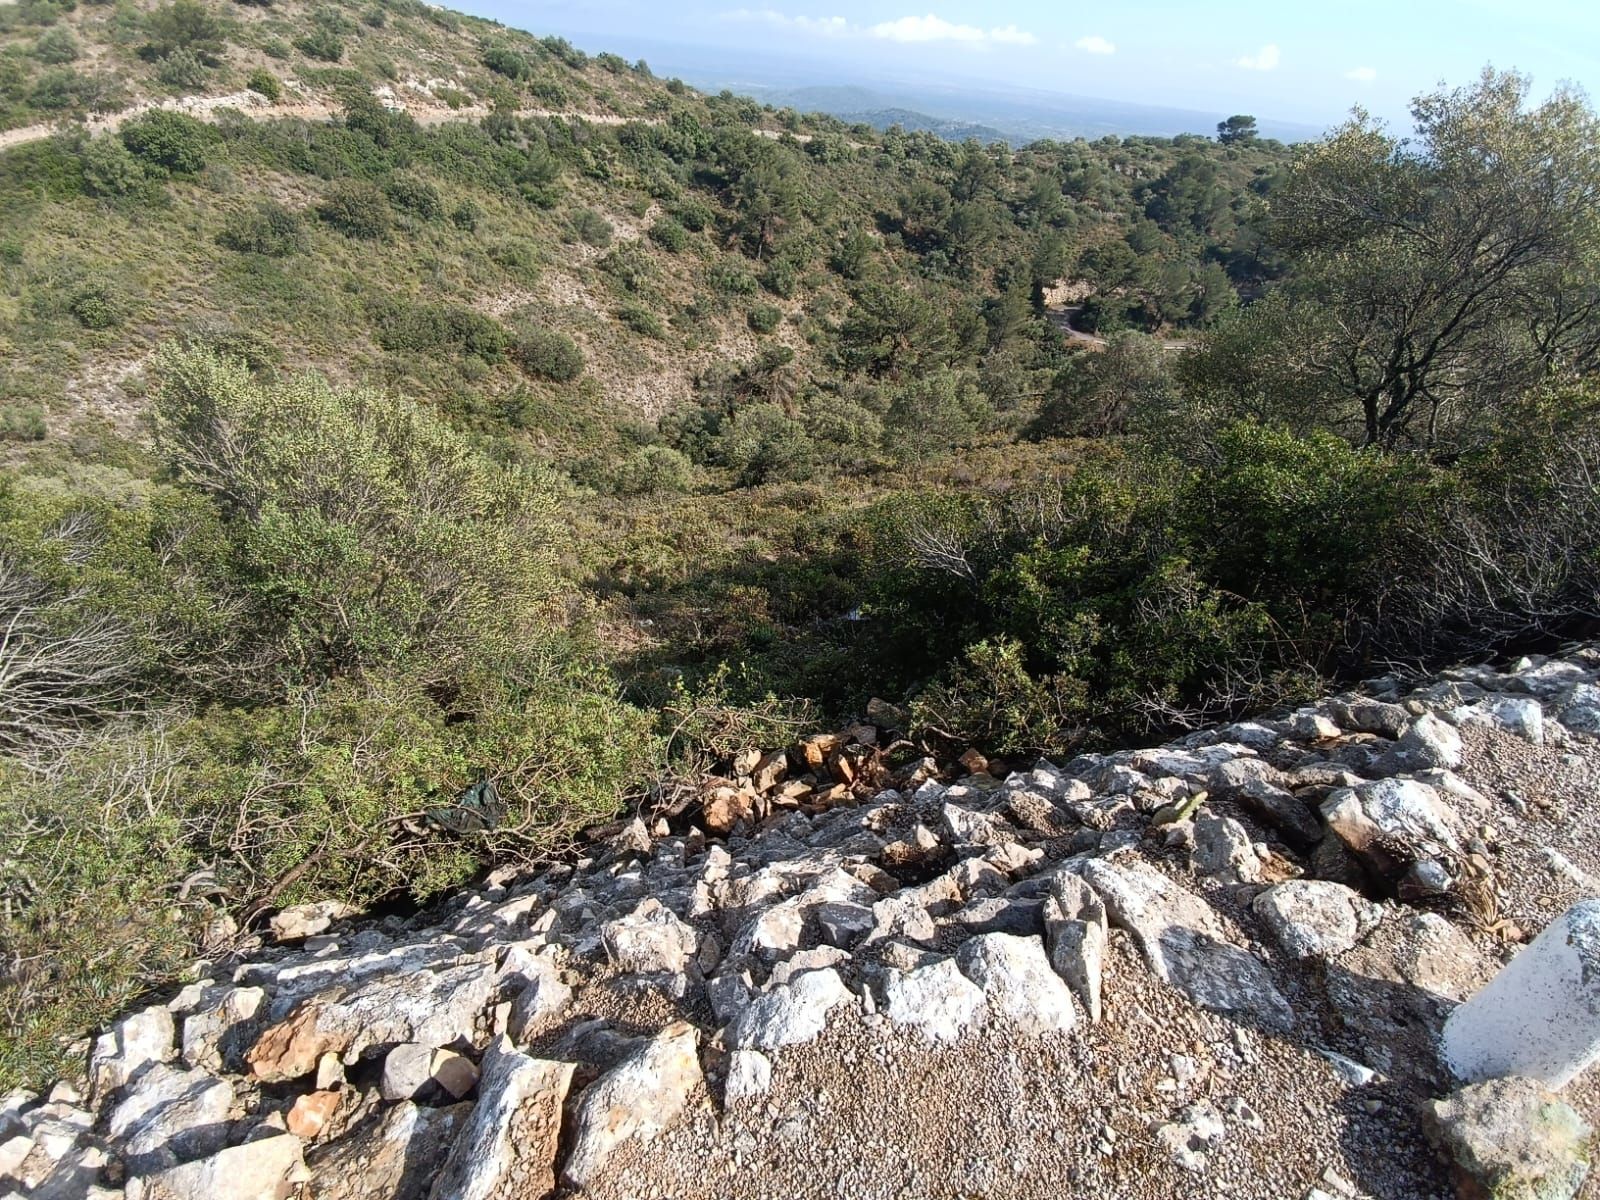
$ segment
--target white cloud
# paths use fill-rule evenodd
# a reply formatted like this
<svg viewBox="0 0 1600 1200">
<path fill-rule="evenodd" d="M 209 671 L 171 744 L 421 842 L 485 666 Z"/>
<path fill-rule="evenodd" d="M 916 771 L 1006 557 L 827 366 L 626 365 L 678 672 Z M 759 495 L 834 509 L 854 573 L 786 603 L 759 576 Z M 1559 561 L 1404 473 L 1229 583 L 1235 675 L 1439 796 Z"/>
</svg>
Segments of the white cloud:
<svg viewBox="0 0 1600 1200">
<path fill-rule="evenodd" d="M 989 33 L 990 38 L 994 43 L 1026 46 L 1031 46 L 1037 44 L 1038 38 L 1030 32 L 1018 28 L 1014 23 L 1008 26 L 992 29 Z"/>
<path fill-rule="evenodd" d="M 1346 72 L 1344 77 L 1358 82 L 1367 83 L 1375 81 L 1377 77 L 1377 72 L 1375 68 L 1368 66 L 1359 66 Z"/>
<path fill-rule="evenodd" d="M 1074 44 L 1075 48 L 1088 53 L 1098 55 L 1111 55 L 1115 53 L 1117 47 L 1106 38 L 1098 35 L 1090 35 L 1078 39 Z"/>
<path fill-rule="evenodd" d="M 781 29 L 827 37 L 871 38 L 910 44 L 948 42 L 973 46 L 1003 45 L 1016 46 L 1032 46 L 1038 43 L 1036 35 L 1013 24 L 989 29 L 952 22 L 931 13 L 921 16 L 907 16 L 866 27 L 854 24 L 845 17 L 811 17 L 803 15 L 790 15 L 775 10 L 742 8 L 722 13 L 722 20 L 765 23 Z"/>
<path fill-rule="evenodd" d="M 1280 51 L 1278 46 L 1274 44 L 1268 44 L 1261 47 L 1258 53 L 1254 55 L 1246 55 L 1236 60 L 1235 65 L 1248 70 L 1269 71 L 1276 69 L 1280 61 Z"/>
<path fill-rule="evenodd" d="M 771 9 L 754 10 L 748 9 L 739 9 L 722 14 L 723 20 L 738 21 L 759 21 L 781 28 L 830 37 L 846 36 L 858 32 L 843 16 L 826 17 L 790 16 Z"/>
</svg>

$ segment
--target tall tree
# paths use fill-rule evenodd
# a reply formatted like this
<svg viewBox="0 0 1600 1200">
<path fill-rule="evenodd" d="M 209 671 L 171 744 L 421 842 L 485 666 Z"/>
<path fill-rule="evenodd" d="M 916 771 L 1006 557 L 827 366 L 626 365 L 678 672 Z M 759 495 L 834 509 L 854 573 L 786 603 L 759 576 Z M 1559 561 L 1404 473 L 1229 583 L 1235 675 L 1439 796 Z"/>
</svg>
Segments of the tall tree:
<svg viewBox="0 0 1600 1200">
<path fill-rule="evenodd" d="M 1472 87 L 1423 95 L 1412 104 L 1416 140 L 1397 139 L 1362 113 L 1308 152 L 1269 204 L 1269 236 L 1295 266 L 1286 292 L 1312 334 L 1301 355 L 1302 374 L 1359 405 L 1360 435 L 1365 444 L 1433 446 L 1473 413 L 1510 403 L 1553 368 L 1591 372 L 1600 362 L 1600 124 L 1580 94 L 1563 89 L 1530 109 L 1527 79 L 1516 74 L 1486 71 Z"/>
<path fill-rule="evenodd" d="M 1236 114 L 1217 124 L 1217 140 L 1224 145 L 1254 141 L 1258 135 L 1256 119 L 1252 116 L 1244 114 Z"/>
</svg>

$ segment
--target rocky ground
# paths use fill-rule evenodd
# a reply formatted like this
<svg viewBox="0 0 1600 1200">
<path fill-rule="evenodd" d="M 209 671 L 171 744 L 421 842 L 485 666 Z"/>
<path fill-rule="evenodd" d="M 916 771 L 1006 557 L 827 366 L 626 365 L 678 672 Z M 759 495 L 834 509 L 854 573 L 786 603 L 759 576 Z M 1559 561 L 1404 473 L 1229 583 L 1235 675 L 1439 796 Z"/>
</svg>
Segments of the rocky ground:
<svg viewBox="0 0 1600 1200">
<path fill-rule="evenodd" d="M 1557 1098 L 1523 1079 L 1462 1090 L 1439 1059 L 1438 1034 L 1448 1013 L 1574 900 L 1599 895 L 1600 652 L 1580 647 L 1555 658 L 1452 671 L 1419 686 L 1391 678 L 1291 714 L 1202 732 L 1168 746 L 1009 770 L 970 754 L 955 768 L 886 756 L 890 718 L 770 754 L 748 753 L 687 801 L 616 830 L 583 861 L 504 880 L 420 918 L 363 923 L 330 907 L 280 913 L 269 936 L 214 964 L 168 1002 L 131 1014 L 95 1042 L 83 1079 L 0 1101 L 0 1195 L 140 1200 L 446 1198 L 951 1197 L 1231 1197 L 1412 1200 L 1459 1195 L 1600 1196 L 1586 1174 L 1587 1126 L 1600 1121 L 1600 1086 L 1584 1075 Z"/>
</svg>

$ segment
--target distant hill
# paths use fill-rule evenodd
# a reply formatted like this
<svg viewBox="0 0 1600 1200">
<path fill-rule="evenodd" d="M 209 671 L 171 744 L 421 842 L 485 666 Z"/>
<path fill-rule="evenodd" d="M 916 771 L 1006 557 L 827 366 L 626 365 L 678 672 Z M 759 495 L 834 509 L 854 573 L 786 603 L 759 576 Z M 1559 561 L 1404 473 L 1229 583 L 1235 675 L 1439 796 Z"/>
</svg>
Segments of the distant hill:
<svg viewBox="0 0 1600 1200">
<path fill-rule="evenodd" d="M 903 108 L 888 108 L 853 112 L 838 112 L 832 114 L 849 123 L 867 125 L 882 131 L 894 126 L 899 126 L 909 132 L 928 132 L 950 141 L 962 141 L 973 138 L 985 143 L 1005 142 L 1006 135 L 990 126 L 969 122 L 950 120 Z"/>
</svg>

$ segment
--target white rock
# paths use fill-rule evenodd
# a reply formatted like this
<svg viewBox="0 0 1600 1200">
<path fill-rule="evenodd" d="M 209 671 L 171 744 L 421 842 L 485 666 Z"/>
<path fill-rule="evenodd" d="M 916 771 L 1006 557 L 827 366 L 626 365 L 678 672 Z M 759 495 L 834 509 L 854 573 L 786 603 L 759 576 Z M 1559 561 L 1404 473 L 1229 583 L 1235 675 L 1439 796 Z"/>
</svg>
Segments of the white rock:
<svg viewBox="0 0 1600 1200">
<path fill-rule="evenodd" d="M 1382 912 L 1352 889 L 1335 882 L 1312 880 L 1292 880 L 1270 887 L 1255 898 L 1251 907 L 1263 920 L 1285 951 L 1297 958 L 1329 958 L 1348 950 L 1378 923 Z"/>
<path fill-rule="evenodd" d="M 770 1090 L 772 1074 L 772 1062 L 766 1055 L 754 1050 L 736 1049 L 729 1056 L 724 1096 L 725 1103 L 730 1104 L 764 1095 Z"/>
<path fill-rule="evenodd" d="M 985 1005 L 984 992 L 963 975 L 953 960 L 942 959 L 909 972 L 889 971 L 883 983 L 883 1012 L 893 1024 L 918 1029 L 933 1041 L 955 1041 L 963 1030 L 982 1022 Z"/>
<path fill-rule="evenodd" d="M 1219 1012 L 1249 1016 L 1265 1028 L 1281 1031 L 1292 1027 L 1294 1015 L 1259 958 L 1230 942 L 1217 914 L 1202 899 L 1177 886 L 1158 870 L 1142 862 L 1113 863 L 1102 859 L 1075 860 L 1070 867 L 1086 879 L 1103 900 L 1111 921 L 1132 933 L 1148 965 L 1158 977 L 1185 992 L 1200 1006 Z"/>
<path fill-rule="evenodd" d="M 1155 1132 L 1157 1142 L 1168 1154 L 1174 1164 L 1185 1170 L 1195 1173 L 1202 1173 L 1208 1165 L 1210 1152 L 1216 1149 L 1224 1139 L 1226 1131 L 1221 1115 L 1208 1103 L 1203 1102 L 1183 1109 L 1177 1121 L 1162 1125 Z"/>
<path fill-rule="evenodd" d="M 839 1004 L 849 1002 L 852 996 L 836 970 L 824 969 L 806 972 L 787 984 L 761 995 L 748 1005 L 736 1021 L 732 1034 L 732 1044 L 738 1048 L 768 1050 L 810 1042 L 820 1035 L 826 1025 L 828 1014 Z"/>
<path fill-rule="evenodd" d="M 153 1006 L 125 1018 L 96 1040 L 90 1064 L 90 1076 L 96 1101 L 100 1102 L 111 1091 L 124 1085 L 142 1068 L 151 1063 L 167 1060 L 174 1056 L 176 1031 L 172 1013 L 163 1006 Z"/>
<path fill-rule="evenodd" d="M 300 1139 L 287 1134 L 277 1134 L 228 1148 L 211 1156 L 146 1177 L 131 1180 L 127 1189 L 127 1200 L 284 1200 L 289 1196 L 296 1180 L 305 1178 Z"/>
<path fill-rule="evenodd" d="M 695 931 L 653 897 L 643 900 L 629 915 L 604 924 L 601 931 L 602 944 L 610 961 L 623 971 L 633 973 L 678 975 L 686 972 L 694 960 L 699 941 Z"/>
<path fill-rule="evenodd" d="M 956 960 L 963 973 L 985 993 L 992 1008 L 1010 1018 L 1020 1029 L 1036 1034 L 1070 1031 L 1077 1020 L 1071 992 L 1052 967 L 1039 938 L 991 932 L 968 940 L 957 952 Z"/>
<path fill-rule="evenodd" d="M 182 1055 L 187 1064 L 216 1073 L 222 1070 L 226 1062 L 234 1061 L 245 1047 L 241 1043 L 253 1033 L 252 1024 L 266 1000 L 265 990 L 254 987 L 220 987 L 205 989 L 200 996 L 196 1007 L 182 1018 Z"/>
<path fill-rule="evenodd" d="M 1459 820 L 1432 787 L 1412 779 L 1388 778 L 1334 791 L 1322 802 L 1321 811 L 1332 831 L 1373 870 L 1387 877 L 1399 876 L 1417 862 L 1445 851 L 1460 853 Z"/>
<path fill-rule="evenodd" d="M 1443 1030 L 1443 1057 L 1458 1078 L 1469 1083 L 1505 1076 L 1525 1076 L 1558 1091 L 1600 1058 L 1600 898 L 1578 902 L 1550 924 L 1495 975 L 1488 985 L 1452 1013 Z"/>
<path fill-rule="evenodd" d="M 1412 722 L 1396 743 L 1396 749 L 1424 766 L 1454 769 L 1461 764 L 1463 752 L 1461 737 L 1453 727 L 1432 713 L 1426 713 Z"/>
<path fill-rule="evenodd" d="M 106 1131 L 118 1144 L 118 1151 L 134 1174 L 148 1174 L 186 1160 L 212 1154 L 224 1148 L 227 1140 L 227 1121 L 235 1098 L 230 1084 L 201 1070 L 183 1071 L 159 1062 L 140 1073 L 110 1115 Z"/>
<path fill-rule="evenodd" d="M 575 1068 L 574 1064 L 535 1059 L 516 1050 L 503 1035 L 492 1042 L 483 1057 L 479 1099 L 433 1185 L 429 1200 L 489 1200 L 505 1193 L 513 1180 L 530 1195 L 545 1195 L 555 1187 L 554 1163 L 562 1118 L 562 1108 Z"/>
<path fill-rule="evenodd" d="M 536 955 L 518 962 L 515 974 L 525 982 L 513 999 L 506 1030 L 517 1043 L 525 1045 L 555 1025 L 566 1011 L 572 999 L 572 990 L 561 979 L 555 961 L 546 955 Z"/>
<path fill-rule="evenodd" d="M 1261 862 L 1255 853 L 1249 834 L 1239 822 L 1229 817 L 1201 817 L 1194 825 L 1195 844 L 1191 857 L 1196 873 L 1216 877 L 1228 883 L 1254 882 L 1260 878 Z"/>
<path fill-rule="evenodd" d="M 631 1141 L 649 1141 L 676 1123 L 702 1078 L 697 1052 L 697 1031 L 685 1022 L 670 1025 L 584 1091 L 573 1119 L 572 1147 L 561 1173 L 566 1184 L 581 1189 L 587 1185 L 619 1146 Z M 819 972 L 802 978 L 816 978 Z"/>
<path fill-rule="evenodd" d="M 1051 879 L 1042 910 L 1049 956 L 1052 967 L 1067 983 L 1092 1022 L 1098 1022 L 1102 1015 L 1103 964 L 1108 940 L 1108 920 L 1105 906 L 1093 889 L 1081 876 L 1068 872 L 1057 872 Z"/>
</svg>

